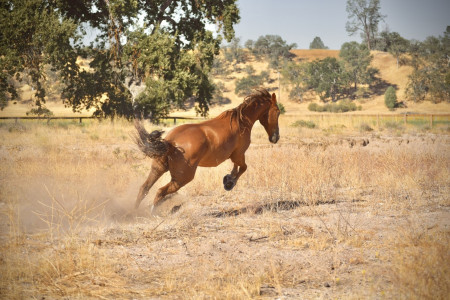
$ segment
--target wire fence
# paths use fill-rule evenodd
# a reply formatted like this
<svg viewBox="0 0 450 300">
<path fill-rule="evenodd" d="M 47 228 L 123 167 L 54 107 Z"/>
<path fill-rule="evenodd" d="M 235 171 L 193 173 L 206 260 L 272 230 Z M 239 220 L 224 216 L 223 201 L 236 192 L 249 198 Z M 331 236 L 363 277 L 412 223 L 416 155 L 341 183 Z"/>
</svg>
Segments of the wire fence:
<svg viewBox="0 0 450 300">
<path fill-rule="evenodd" d="M 45 116 L 22 116 L 18 117 L 14 116 L 10 116 L 6 117 L 0 117 L 0 120 L 15 120 L 16 124 L 19 120 L 40 120 L 47 121 L 47 124 L 48 123 L 53 120 L 76 120 L 80 123 L 82 123 L 84 119 L 85 120 L 104 120 L 101 118 L 90 116 L 71 117 Z M 170 116 L 161 118 L 162 119 L 172 121 L 175 126 L 179 120 L 206 120 L 203 118 L 186 117 L 174 116 Z"/>
<path fill-rule="evenodd" d="M 329 125 L 344 124 L 349 126 L 356 127 L 362 124 L 366 124 L 378 127 L 379 128 L 388 124 L 394 123 L 406 126 L 410 125 L 435 127 L 437 125 L 450 125 L 450 114 L 308 114 L 301 116 L 293 116 L 294 118 L 308 120 L 325 125 Z"/>
<path fill-rule="evenodd" d="M 331 125 L 342 124 L 355 127 L 365 123 L 373 126 L 380 127 L 390 123 L 396 123 L 406 125 L 428 126 L 432 128 L 437 125 L 450 125 L 450 114 L 306 114 L 304 115 L 285 116 L 288 118 L 308 120 L 313 121 L 316 123 L 331 126 Z M 73 120 L 81 123 L 85 120 L 91 120 L 93 119 L 102 120 L 102 118 L 87 116 L 58 117 L 56 116 L 45 117 L 31 116 L 14 116 L 12 117 L 0 117 L 0 120 L 15 120 L 16 124 L 20 120 L 42 120 L 48 123 L 54 120 Z M 160 119 L 165 120 L 160 122 L 166 125 L 176 125 L 182 121 L 197 122 L 205 120 L 205 118 L 193 117 L 169 116 Z"/>
</svg>

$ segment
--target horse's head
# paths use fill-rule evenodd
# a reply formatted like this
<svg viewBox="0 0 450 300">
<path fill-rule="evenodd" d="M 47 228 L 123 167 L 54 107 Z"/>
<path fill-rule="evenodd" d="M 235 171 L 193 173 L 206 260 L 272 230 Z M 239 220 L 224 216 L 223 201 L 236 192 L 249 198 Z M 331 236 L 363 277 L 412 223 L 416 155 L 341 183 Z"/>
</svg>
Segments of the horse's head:
<svg viewBox="0 0 450 300">
<path fill-rule="evenodd" d="M 278 107 L 275 93 L 273 93 L 271 97 L 270 106 L 268 110 L 264 114 L 263 113 L 259 119 L 260 123 L 262 124 L 266 131 L 269 137 L 269 141 L 272 143 L 277 143 L 280 137 L 279 132 L 278 120 L 280 113 L 280 111 Z"/>
</svg>

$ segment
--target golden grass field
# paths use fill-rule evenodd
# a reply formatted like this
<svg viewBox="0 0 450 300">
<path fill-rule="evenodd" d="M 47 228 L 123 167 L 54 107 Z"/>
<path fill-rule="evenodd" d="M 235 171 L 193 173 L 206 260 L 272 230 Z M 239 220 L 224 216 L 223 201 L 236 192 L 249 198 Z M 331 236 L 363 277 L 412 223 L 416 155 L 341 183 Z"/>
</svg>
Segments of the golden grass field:
<svg viewBox="0 0 450 300">
<path fill-rule="evenodd" d="M 282 138 L 278 145 L 270 145 L 262 126 L 256 124 L 252 133 L 252 144 L 247 153 L 248 169 L 232 192 L 226 192 L 222 186 L 222 178 L 232 167 L 229 161 L 216 168 L 200 168 L 193 181 L 164 203 L 157 218 L 150 216 L 147 208 L 157 188 L 169 180 L 168 174 L 158 181 L 137 212 L 133 211 L 135 197 L 149 170 L 151 160 L 144 157 L 131 142 L 132 125 L 125 121 L 105 122 L 89 121 L 81 124 L 69 121 L 1 123 L 0 132 L 3 141 L 0 150 L 1 167 L 0 210 L 1 222 L 0 293 L 4 299 L 47 298 L 211 299 L 271 298 L 302 299 L 328 298 L 349 299 L 368 298 L 445 299 L 449 293 L 450 224 L 449 139 L 447 132 L 437 128 L 430 130 L 386 126 L 370 132 L 322 126 L 314 128 L 292 127 L 292 117 L 281 116 L 280 122 Z"/>
<path fill-rule="evenodd" d="M 376 97 L 363 104 L 365 116 L 306 114 L 306 104 L 291 103 L 284 98 L 288 91 L 282 91 L 282 101 L 289 112 L 280 117 L 280 142 L 275 145 L 270 144 L 262 126 L 258 122 L 252 130 L 252 144 L 246 153 L 247 170 L 231 192 L 223 190 L 222 179 L 233 167 L 229 160 L 216 168 L 199 168 L 195 179 L 162 205 L 156 217 L 149 214 L 148 206 L 156 192 L 170 178 L 167 173 L 156 183 L 137 212 L 132 208 L 140 186 L 149 174 L 151 160 L 144 157 L 132 141 L 133 125 L 126 120 L 104 121 L 31 120 L 0 121 L 0 299 L 360 299 L 447 299 L 450 292 L 450 132 L 448 118 L 435 117 L 432 127 L 427 118 L 405 120 L 385 117 L 377 121 L 377 112 L 384 112 Z M 229 105 L 212 107 L 212 116 L 243 101 L 234 95 L 233 79 L 220 78 L 230 90 L 224 94 L 232 100 Z M 422 103 L 412 107 L 418 113 L 447 112 L 448 104 Z M 257 68 L 264 68 L 263 62 L 253 62 Z M 145 122 L 148 130 L 160 128 Z M 18 109 L 24 103 L 6 109 Z M 173 112 L 188 116 L 190 112 Z"/>
</svg>

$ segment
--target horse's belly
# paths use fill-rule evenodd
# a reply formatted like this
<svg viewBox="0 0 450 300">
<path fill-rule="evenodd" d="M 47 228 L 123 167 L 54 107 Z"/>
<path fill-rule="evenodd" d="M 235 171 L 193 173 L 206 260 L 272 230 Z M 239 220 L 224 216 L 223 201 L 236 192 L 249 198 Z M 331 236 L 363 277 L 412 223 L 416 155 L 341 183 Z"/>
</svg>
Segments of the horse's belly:
<svg viewBox="0 0 450 300">
<path fill-rule="evenodd" d="M 230 157 L 225 155 L 220 156 L 216 155 L 207 155 L 200 160 L 199 165 L 199 166 L 204 167 L 215 167 L 219 165 L 224 161 Z"/>
</svg>

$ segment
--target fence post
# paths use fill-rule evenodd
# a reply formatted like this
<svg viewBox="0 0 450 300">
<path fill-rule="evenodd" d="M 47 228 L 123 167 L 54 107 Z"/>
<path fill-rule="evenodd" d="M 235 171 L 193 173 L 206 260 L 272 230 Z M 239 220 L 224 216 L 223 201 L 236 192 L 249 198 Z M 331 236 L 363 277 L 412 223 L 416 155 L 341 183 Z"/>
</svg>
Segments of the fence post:
<svg viewBox="0 0 450 300">
<path fill-rule="evenodd" d="M 176 117 L 173 117 L 174 123 L 175 126 L 176 124 Z"/>
<path fill-rule="evenodd" d="M 433 127 L 433 114 L 431 114 L 430 117 L 430 129 L 434 128 Z"/>
<path fill-rule="evenodd" d="M 79 122 L 81 125 L 82 121 L 82 117 L 79 118 Z"/>
</svg>

